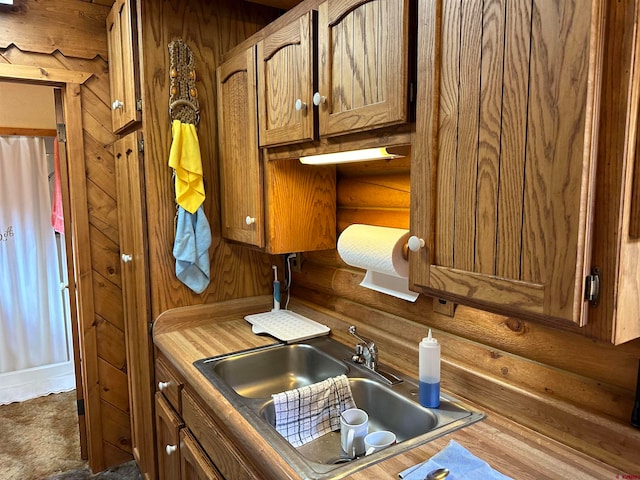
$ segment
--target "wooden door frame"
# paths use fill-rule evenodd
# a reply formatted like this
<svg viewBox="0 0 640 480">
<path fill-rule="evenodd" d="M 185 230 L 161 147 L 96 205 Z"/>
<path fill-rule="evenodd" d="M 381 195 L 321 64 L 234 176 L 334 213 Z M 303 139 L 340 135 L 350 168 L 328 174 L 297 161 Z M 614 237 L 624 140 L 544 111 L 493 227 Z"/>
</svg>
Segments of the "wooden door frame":
<svg viewBox="0 0 640 480">
<path fill-rule="evenodd" d="M 61 185 L 63 200 L 65 231 L 65 247 L 68 260 L 69 280 L 75 287 L 75 303 L 77 318 L 72 318 L 72 337 L 76 367 L 77 398 L 84 399 L 84 415 L 79 407 L 79 430 L 82 458 L 88 458 L 90 468 L 95 471 L 104 469 L 104 454 L 102 446 L 102 431 L 97 352 L 97 338 L 94 324 L 95 312 L 93 291 L 91 254 L 89 248 L 89 223 L 86 184 L 86 171 L 83 133 L 81 95 L 80 87 L 91 77 L 92 73 L 61 69 L 7 64 L 1 64 L 0 69 L 0 81 L 7 81 L 48 86 L 60 89 L 61 95 L 61 112 L 56 111 L 56 122 L 61 113 L 66 125 L 66 149 L 66 162 L 61 161 Z"/>
</svg>

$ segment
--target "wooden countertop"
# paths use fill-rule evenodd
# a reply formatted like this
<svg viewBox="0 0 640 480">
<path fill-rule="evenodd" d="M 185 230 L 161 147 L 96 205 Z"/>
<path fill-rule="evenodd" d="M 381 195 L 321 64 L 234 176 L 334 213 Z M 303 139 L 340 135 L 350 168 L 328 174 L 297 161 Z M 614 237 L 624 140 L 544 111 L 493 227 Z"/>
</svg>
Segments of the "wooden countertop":
<svg viewBox="0 0 640 480">
<path fill-rule="evenodd" d="M 204 377 L 193 365 L 194 360 L 275 343 L 274 338 L 252 334 L 250 325 L 242 318 L 247 314 L 267 311 L 271 306 L 271 297 L 263 296 L 235 300 L 220 303 L 173 309 L 160 315 L 154 324 L 153 336 L 156 347 L 163 353 L 176 369 L 226 425 L 228 433 L 243 451 L 250 451 L 258 464 L 267 465 L 272 478 L 300 478 L 296 473 L 278 454 Z M 454 439 L 478 457 L 486 461 L 495 469 L 515 479 L 521 480 L 558 479 L 608 479 L 625 478 L 623 472 L 524 427 L 496 413 L 480 409 L 488 415 L 485 419 L 359 471 L 348 477 L 353 479 L 396 478 L 398 473 L 411 466 L 428 459 L 447 445 L 450 439 Z M 292 309 L 326 324 L 327 315 L 313 310 L 306 306 L 294 305 Z"/>
</svg>

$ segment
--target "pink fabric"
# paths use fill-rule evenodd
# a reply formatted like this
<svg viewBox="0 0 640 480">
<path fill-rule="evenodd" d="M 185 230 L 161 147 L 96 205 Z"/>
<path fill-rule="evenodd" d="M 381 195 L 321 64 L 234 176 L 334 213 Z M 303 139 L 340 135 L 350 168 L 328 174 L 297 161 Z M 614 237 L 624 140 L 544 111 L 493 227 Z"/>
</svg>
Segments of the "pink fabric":
<svg viewBox="0 0 640 480">
<path fill-rule="evenodd" d="M 63 212 L 62 197 L 60 177 L 60 165 L 58 139 L 56 137 L 54 143 L 54 185 L 51 218 L 51 224 L 55 231 L 64 235 L 64 223 Z"/>
</svg>

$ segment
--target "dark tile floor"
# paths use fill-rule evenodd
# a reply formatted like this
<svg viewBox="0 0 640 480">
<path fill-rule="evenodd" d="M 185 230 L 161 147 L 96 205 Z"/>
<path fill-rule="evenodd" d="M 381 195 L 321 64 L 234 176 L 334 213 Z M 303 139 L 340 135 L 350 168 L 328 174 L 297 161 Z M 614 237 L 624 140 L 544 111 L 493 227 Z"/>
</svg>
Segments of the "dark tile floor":
<svg viewBox="0 0 640 480">
<path fill-rule="evenodd" d="M 135 462 L 131 461 L 115 467 L 111 467 L 101 472 L 95 474 L 91 474 L 90 470 L 86 467 L 82 469 L 75 470 L 47 477 L 45 480 L 143 480 Z"/>
</svg>

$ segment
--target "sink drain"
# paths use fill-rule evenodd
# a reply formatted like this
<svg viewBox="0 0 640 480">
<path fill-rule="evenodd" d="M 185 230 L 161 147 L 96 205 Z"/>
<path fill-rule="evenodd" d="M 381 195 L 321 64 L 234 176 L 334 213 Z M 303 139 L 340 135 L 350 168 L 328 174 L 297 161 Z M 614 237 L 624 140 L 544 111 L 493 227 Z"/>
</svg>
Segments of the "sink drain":
<svg viewBox="0 0 640 480">
<path fill-rule="evenodd" d="M 328 464 L 335 464 L 335 465 L 347 463 L 348 463 L 355 459 L 347 456 L 340 456 L 331 459 L 326 462 Z"/>
</svg>

